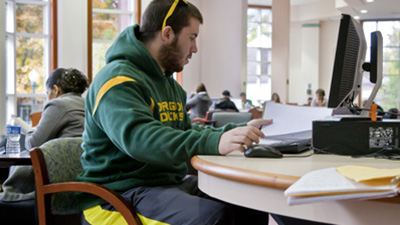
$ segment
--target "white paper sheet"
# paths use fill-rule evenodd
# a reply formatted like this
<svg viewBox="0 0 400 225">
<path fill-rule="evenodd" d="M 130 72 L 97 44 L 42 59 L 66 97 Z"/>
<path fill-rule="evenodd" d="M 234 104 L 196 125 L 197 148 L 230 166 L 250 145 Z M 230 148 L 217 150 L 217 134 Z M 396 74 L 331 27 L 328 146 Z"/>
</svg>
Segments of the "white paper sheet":
<svg viewBox="0 0 400 225">
<path fill-rule="evenodd" d="M 323 201 L 342 200 L 348 199 L 359 200 L 378 198 L 383 198 L 396 196 L 398 191 L 397 188 L 390 185 L 378 186 L 370 186 L 356 182 L 345 177 L 335 171 L 335 168 L 327 168 L 310 172 L 301 177 L 298 181 L 285 190 L 284 195 L 288 197 L 287 201 L 289 205 L 293 205 Z M 299 194 L 317 194 L 314 196 L 295 196 Z M 328 195 L 318 195 L 317 193 L 324 193 Z M 374 192 L 376 191 L 383 191 L 381 192 Z"/>
<path fill-rule="evenodd" d="M 262 129 L 267 138 L 281 137 L 286 135 L 290 138 L 295 139 L 299 135 L 298 139 L 311 138 L 312 121 L 324 119 L 330 117 L 332 113 L 332 109 L 320 107 L 296 106 L 276 103 L 271 101 L 267 102 L 266 103 L 263 116 L 264 119 L 273 119 L 273 123 L 271 125 L 265 126 Z"/>
</svg>

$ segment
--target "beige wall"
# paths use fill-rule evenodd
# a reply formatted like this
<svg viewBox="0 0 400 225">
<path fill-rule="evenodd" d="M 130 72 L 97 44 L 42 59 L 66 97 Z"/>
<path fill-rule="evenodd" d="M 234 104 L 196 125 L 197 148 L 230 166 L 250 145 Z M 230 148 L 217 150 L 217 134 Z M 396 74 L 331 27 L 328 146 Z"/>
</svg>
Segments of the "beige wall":
<svg viewBox="0 0 400 225">
<path fill-rule="evenodd" d="M 87 74 L 87 26 L 87 1 L 77 0 L 58 0 L 58 14 L 60 19 L 58 21 L 58 67 L 71 68 L 71 67 L 76 68 Z"/>
<path fill-rule="evenodd" d="M 289 102 L 296 103 L 300 105 L 305 104 L 308 96 L 306 91 L 310 82 L 312 86 L 312 97 L 315 97 L 315 93 L 316 89 L 320 88 L 324 89 L 326 93 L 326 97 L 328 97 L 329 93 L 333 67 L 339 25 L 339 21 L 333 20 L 326 21 L 319 21 L 319 28 L 309 28 L 303 27 L 304 22 L 291 22 L 290 43 L 289 78 Z"/>
<path fill-rule="evenodd" d="M 319 79 L 319 86 L 325 89 L 327 95 L 329 94 L 329 90 L 333 69 L 334 60 L 335 56 L 337 39 L 338 35 L 339 27 L 339 20 L 334 21 L 330 20 L 328 21 L 321 21 L 320 34 L 320 40 L 321 38 L 320 47 L 320 56 Z"/>
<path fill-rule="evenodd" d="M 244 10 L 247 6 L 247 0 L 219 0 L 217 1 L 202 1 L 200 5 L 196 4 L 200 9 L 204 18 L 204 23 L 201 28 L 200 35 L 198 40 L 199 50 L 195 57 L 185 68 L 183 72 L 183 86 L 188 92 L 192 91 L 195 85 L 199 82 L 204 82 L 211 97 L 220 97 L 223 90 L 228 89 L 234 97 L 238 98 L 243 85 L 242 80 L 242 73 L 244 73 L 246 52 L 244 47 L 246 35 L 246 11 Z M 225 12 L 229 9 L 229 13 Z"/>
<path fill-rule="evenodd" d="M 290 32 L 290 0 L 280 0 L 278 1 L 273 1 L 272 6 L 273 15 L 272 24 L 272 51 L 271 68 L 272 72 L 271 81 L 271 88 L 273 94 L 275 92 L 279 94 L 281 101 L 288 102 L 288 87 L 287 85 L 289 66 Z"/>
</svg>

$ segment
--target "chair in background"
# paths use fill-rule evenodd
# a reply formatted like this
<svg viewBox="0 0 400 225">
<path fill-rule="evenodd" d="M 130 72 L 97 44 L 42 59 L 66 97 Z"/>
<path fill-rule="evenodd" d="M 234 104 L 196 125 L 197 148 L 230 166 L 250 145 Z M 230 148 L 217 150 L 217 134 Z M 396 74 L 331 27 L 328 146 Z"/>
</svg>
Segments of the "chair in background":
<svg viewBox="0 0 400 225">
<path fill-rule="evenodd" d="M 248 112 L 214 112 L 212 118 L 212 119 L 214 122 L 214 127 L 221 127 L 230 122 L 235 123 L 242 123 L 250 121 L 253 118 L 253 114 Z"/>
<path fill-rule="evenodd" d="M 128 224 L 137 225 L 141 224 L 134 208 L 127 200 L 114 191 L 103 186 L 97 184 L 86 182 L 75 182 L 77 174 L 82 173 L 82 167 L 80 161 L 80 157 L 83 151 L 80 146 L 82 142 L 82 138 L 59 138 L 47 142 L 41 146 L 34 149 L 30 153 L 35 176 L 36 185 L 38 218 L 40 225 L 53 224 L 72 224 L 72 222 L 68 222 L 61 216 L 62 220 L 56 220 L 56 215 L 71 215 L 76 218 L 81 212 L 78 206 L 78 200 L 73 192 L 83 192 L 95 195 L 103 199 L 117 209 L 122 215 Z M 78 219 L 77 224 L 81 224 Z"/>
<path fill-rule="evenodd" d="M 211 119 L 212 113 L 212 111 L 208 111 L 205 118 L 198 117 L 191 120 L 191 123 L 197 124 L 205 126 L 210 125 L 212 125 L 213 121 L 211 120 L 212 118 Z"/>
<path fill-rule="evenodd" d="M 263 114 L 263 110 L 259 108 L 254 108 L 256 107 L 249 109 L 248 112 L 251 113 L 252 113 L 252 119 L 255 119 L 262 118 Z"/>
<path fill-rule="evenodd" d="M 39 122 L 42 115 L 42 112 L 34 112 L 36 113 L 32 113 L 31 112 L 30 117 L 32 123 L 32 127 L 35 127 Z"/>
<path fill-rule="evenodd" d="M 220 109 L 211 109 L 206 113 L 206 117 L 204 118 L 195 118 L 191 120 L 191 123 L 199 124 L 204 126 L 209 125 L 210 125 L 214 126 L 215 122 L 213 119 L 213 115 L 214 113 L 225 112 L 235 112 L 236 114 L 236 111 L 231 109 L 224 110 Z"/>
</svg>

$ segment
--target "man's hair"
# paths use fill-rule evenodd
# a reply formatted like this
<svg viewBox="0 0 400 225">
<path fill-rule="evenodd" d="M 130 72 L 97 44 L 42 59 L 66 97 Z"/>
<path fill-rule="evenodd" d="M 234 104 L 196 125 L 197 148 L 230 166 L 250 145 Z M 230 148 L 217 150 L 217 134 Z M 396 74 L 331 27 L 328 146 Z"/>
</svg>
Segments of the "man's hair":
<svg viewBox="0 0 400 225">
<path fill-rule="evenodd" d="M 139 38 L 144 44 L 154 39 L 157 33 L 157 32 L 161 31 L 163 22 L 168 12 L 174 1 L 175 0 L 153 0 L 148 6 L 143 14 L 140 29 L 140 33 Z M 171 26 L 171 27 L 175 34 L 179 34 L 183 27 L 189 26 L 189 19 L 194 18 L 198 20 L 202 25 L 203 19 L 201 14 L 197 7 L 190 3 L 187 4 L 180 0 L 174 11 L 170 17 L 166 20 L 166 26 Z"/>
<path fill-rule="evenodd" d="M 316 94 L 321 94 L 319 95 L 325 96 L 325 91 L 322 89 L 317 89 L 316 92 Z"/>
</svg>

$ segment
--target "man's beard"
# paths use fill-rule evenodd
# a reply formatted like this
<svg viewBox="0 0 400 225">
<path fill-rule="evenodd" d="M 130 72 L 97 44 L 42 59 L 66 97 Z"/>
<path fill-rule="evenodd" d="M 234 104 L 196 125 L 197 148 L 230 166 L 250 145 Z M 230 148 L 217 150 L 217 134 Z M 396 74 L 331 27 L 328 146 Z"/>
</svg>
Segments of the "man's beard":
<svg viewBox="0 0 400 225">
<path fill-rule="evenodd" d="M 178 40 L 177 36 L 175 36 L 175 37 L 171 44 L 162 46 L 159 51 L 160 62 L 161 66 L 165 69 L 165 72 L 179 72 L 183 70 L 183 65 L 181 65 L 179 61 L 183 57 L 180 53 L 180 49 L 177 44 Z"/>
</svg>

